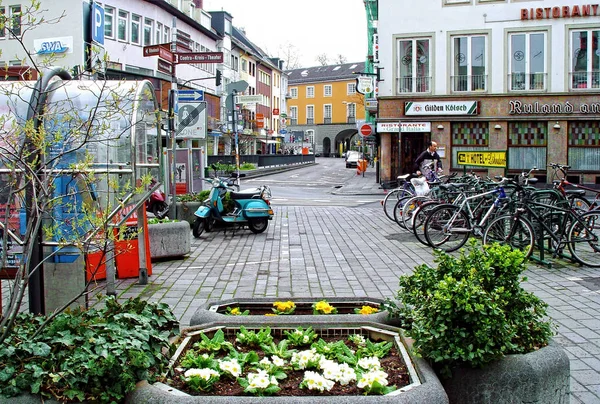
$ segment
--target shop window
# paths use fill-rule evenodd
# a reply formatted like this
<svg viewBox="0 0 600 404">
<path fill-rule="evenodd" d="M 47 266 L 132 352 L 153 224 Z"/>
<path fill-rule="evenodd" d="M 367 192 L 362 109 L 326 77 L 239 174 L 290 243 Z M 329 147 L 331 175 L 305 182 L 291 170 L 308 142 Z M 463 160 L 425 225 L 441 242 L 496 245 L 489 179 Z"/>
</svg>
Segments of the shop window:
<svg viewBox="0 0 600 404">
<path fill-rule="evenodd" d="M 457 122 L 452 124 L 451 128 L 452 136 L 452 169 L 461 169 L 465 167 L 457 164 L 457 153 L 460 151 L 487 151 L 489 148 L 489 126 L 487 122 Z"/>
<path fill-rule="evenodd" d="M 600 164 L 600 121 L 574 121 L 568 123 L 568 163 L 571 167 L 571 170 L 592 171 L 598 171 Z"/>
<path fill-rule="evenodd" d="M 428 37 L 423 39 L 402 39 L 397 41 L 397 50 L 398 58 L 396 61 L 396 91 L 398 94 L 407 93 L 423 93 L 431 91 L 431 77 L 432 73 L 430 44 L 431 40 Z"/>
<path fill-rule="evenodd" d="M 528 170 L 535 167 L 541 170 L 545 170 L 547 165 L 546 161 L 547 147 L 547 128 L 548 126 L 546 121 L 538 122 L 510 122 L 508 126 L 508 170 Z"/>
</svg>

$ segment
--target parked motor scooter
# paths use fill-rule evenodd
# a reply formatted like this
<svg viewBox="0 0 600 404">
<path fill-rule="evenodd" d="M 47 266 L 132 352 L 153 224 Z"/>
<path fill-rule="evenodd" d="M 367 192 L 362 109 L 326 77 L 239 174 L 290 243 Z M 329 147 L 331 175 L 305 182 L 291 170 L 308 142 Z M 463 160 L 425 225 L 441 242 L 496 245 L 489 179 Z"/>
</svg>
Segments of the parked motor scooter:
<svg viewBox="0 0 600 404">
<path fill-rule="evenodd" d="M 230 178 L 223 178 L 217 177 L 205 180 L 210 182 L 212 186 L 208 199 L 199 207 L 195 213 L 196 218 L 192 227 L 192 232 L 195 238 L 199 238 L 203 232 L 212 230 L 213 226 L 221 226 L 242 228 L 247 226 L 253 233 L 258 234 L 264 232 L 273 216 L 273 211 L 270 205 L 271 191 L 267 185 L 263 185 L 257 188 L 238 191 L 233 188 L 232 178 L 239 178 L 235 174 Z M 235 208 L 230 212 L 225 212 L 223 201 L 228 192 Z M 244 173 L 238 176 L 243 177 Z"/>
<path fill-rule="evenodd" d="M 169 210 L 169 205 L 166 201 L 164 193 L 157 188 L 149 197 L 146 201 L 146 210 L 154 214 L 154 216 L 160 219 L 164 219 L 167 215 Z M 156 184 L 156 180 L 152 179 L 150 185 L 152 188 Z"/>
</svg>

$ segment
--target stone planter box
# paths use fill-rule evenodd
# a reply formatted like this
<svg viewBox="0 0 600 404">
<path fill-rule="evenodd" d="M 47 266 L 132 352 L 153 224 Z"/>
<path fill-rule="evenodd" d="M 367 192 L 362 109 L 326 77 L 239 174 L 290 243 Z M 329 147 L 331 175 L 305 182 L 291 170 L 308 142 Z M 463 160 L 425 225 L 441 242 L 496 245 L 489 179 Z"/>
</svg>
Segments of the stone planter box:
<svg viewBox="0 0 600 404">
<path fill-rule="evenodd" d="M 569 403 L 570 387 L 570 368 L 569 359 L 562 347 L 552 341 L 549 345 L 537 351 L 522 355 L 510 355 L 481 369 L 457 368 L 452 370 L 453 377 L 442 381 L 451 403 L 471 404 L 533 403 L 556 404 Z"/>
<path fill-rule="evenodd" d="M 387 326 L 372 324 L 355 324 L 350 327 L 332 322 L 328 324 L 322 324 L 316 325 L 304 323 L 305 327 L 311 325 L 315 331 L 344 336 L 353 333 L 359 333 L 371 335 L 375 334 L 379 337 L 394 342 L 408 369 L 410 384 L 399 389 L 385 396 L 374 395 L 370 396 L 359 395 L 355 396 L 322 396 L 317 393 L 307 396 L 258 397 L 254 396 L 191 396 L 170 386 L 161 383 L 151 384 L 144 382 L 138 383 L 136 390 L 128 396 L 126 403 L 130 404 L 149 403 L 199 403 L 203 402 L 218 403 L 252 403 L 261 402 L 290 404 L 295 403 L 362 403 L 423 403 L 434 404 L 448 403 L 448 399 L 438 378 L 435 373 L 425 361 L 411 356 L 407 347 L 407 342 L 401 334 L 399 329 Z M 200 333 L 213 331 L 220 328 L 226 333 L 239 331 L 239 325 L 221 326 L 209 324 L 203 326 L 191 327 L 183 331 L 180 339 L 177 343 L 178 348 L 171 360 L 171 367 L 184 350 L 187 344 L 192 344 Z M 293 329 L 286 327 L 277 327 L 281 329 Z M 248 326 L 248 329 L 261 327 Z"/>
<path fill-rule="evenodd" d="M 224 314 L 226 307 L 238 307 L 242 310 L 262 310 L 270 312 L 274 302 L 291 300 L 297 305 L 296 311 L 311 307 L 313 303 L 324 299 L 312 297 L 281 297 L 279 298 L 246 298 L 232 299 L 207 303 L 199 308 L 193 315 L 190 321 L 190 326 L 196 326 L 210 323 L 217 324 L 231 324 L 242 325 L 250 323 L 255 324 L 261 324 L 265 326 L 280 325 L 291 326 L 305 324 L 313 325 L 334 323 L 339 324 L 349 324 L 369 322 L 397 326 L 397 321 L 393 319 L 388 319 L 387 311 L 382 310 L 377 313 L 365 315 L 359 314 L 302 315 L 298 314 L 271 316 L 259 315 L 233 316 Z M 340 298 L 325 299 L 333 306 L 339 310 L 346 309 L 346 311 L 366 305 L 381 307 L 384 301 L 380 299 L 355 297 L 351 298 L 338 297 Z"/>
<path fill-rule="evenodd" d="M 150 254 L 152 259 L 166 258 L 183 256 L 189 254 L 191 249 L 191 232 L 188 223 L 183 221 L 177 222 L 169 222 L 153 224 L 148 224 L 148 232 L 150 248 Z"/>
<path fill-rule="evenodd" d="M 203 204 L 200 202 L 176 202 L 176 219 L 182 221 L 189 223 L 190 229 L 193 224 L 195 220 L 194 212 Z"/>
</svg>

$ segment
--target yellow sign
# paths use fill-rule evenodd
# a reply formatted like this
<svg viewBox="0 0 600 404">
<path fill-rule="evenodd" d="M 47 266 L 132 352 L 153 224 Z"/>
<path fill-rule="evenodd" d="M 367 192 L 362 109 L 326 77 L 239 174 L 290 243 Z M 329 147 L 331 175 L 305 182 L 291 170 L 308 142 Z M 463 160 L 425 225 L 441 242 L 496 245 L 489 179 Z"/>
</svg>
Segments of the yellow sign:
<svg viewBox="0 0 600 404">
<path fill-rule="evenodd" d="M 507 163 L 506 158 L 506 151 L 475 151 L 471 152 L 465 151 L 459 151 L 457 154 L 458 164 L 461 165 L 477 166 L 492 167 L 506 167 Z"/>
</svg>

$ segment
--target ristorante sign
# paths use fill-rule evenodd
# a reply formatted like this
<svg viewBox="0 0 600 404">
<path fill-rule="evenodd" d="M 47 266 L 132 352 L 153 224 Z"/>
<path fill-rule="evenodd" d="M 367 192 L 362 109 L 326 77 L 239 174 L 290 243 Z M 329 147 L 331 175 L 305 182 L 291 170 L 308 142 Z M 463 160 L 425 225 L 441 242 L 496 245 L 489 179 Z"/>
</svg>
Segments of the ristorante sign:
<svg viewBox="0 0 600 404">
<path fill-rule="evenodd" d="M 599 4 L 587 4 L 583 5 L 561 6 L 538 8 L 524 8 L 520 10 L 521 20 L 548 19 L 568 18 L 587 17 L 598 16 L 600 11 Z"/>
<path fill-rule="evenodd" d="M 600 114 L 600 102 L 596 103 L 587 103 L 573 104 L 568 101 L 561 103 L 543 103 L 539 102 L 527 103 L 517 100 L 509 102 L 510 110 L 509 108 L 509 113 L 513 115 L 538 114 Z"/>
</svg>

